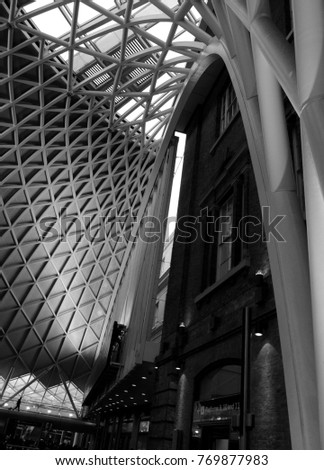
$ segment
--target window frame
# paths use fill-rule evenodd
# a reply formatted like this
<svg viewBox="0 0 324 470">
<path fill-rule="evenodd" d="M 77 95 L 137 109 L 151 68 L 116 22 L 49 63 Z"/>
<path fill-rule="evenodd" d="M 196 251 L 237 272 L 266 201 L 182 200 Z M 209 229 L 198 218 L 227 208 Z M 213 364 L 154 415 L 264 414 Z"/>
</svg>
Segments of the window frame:
<svg viewBox="0 0 324 470">
<path fill-rule="evenodd" d="M 300 125 L 300 121 L 297 115 L 292 111 L 287 117 L 287 129 L 289 141 L 291 156 L 292 166 L 295 180 L 297 197 L 299 202 L 301 211 L 304 221 L 306 221 L 306 205 L 305 201 L 304 178 L 302 150 L 301 132 Z"/>
<path fill-rule="evenodd" d="M 220 137 L 226 130 L 230 125 L 239 112 L 239 107 L 237 98 L 234 87 L 232 82 L 230 81 L 226 86 L 223 91 L 220 95 L 219 110 L 219 115 L 218 136 Z"/>
<path fill-rule="evenodd" d="M 223 201 L 218 210 L 218 216 L 216 220 L 217 227 L 216 228 L 217 239 L 216 243 L 217 247 L 216 262 L 215 269 L 216 267 L 216 281 L 220 279 L 230 271 L 232 266 L 233 248 L 233 237 L 234 215 L 234 194 L 232 191 L 224 201 Z M 223 220 L 228 219 L 230 220 Z"/>
<path fill-rule="evenodd" d="M 204 247 L 203 258 L 203 263 L 202 290 L 206 289 L 215 283 L 219 282 L 230 274 L 244 259 L 245 254 L 243 241 L 239 237 L 237 232 L 240 220 L 247 212 L 247 206 L 248 173 L 244 167 L 231 184 L 220 195 L 215 187 L 212 192 L 203 212 L 206 214 L 203 218 Z M 219 242 L 222 234 L 219 230 L 220 217 L 222 206 L 232 198 L 232 227 L 235 227 L 228 236 L 231 240 L 230 245 L 230 255 L 227 260 L 228 264 L 225 270 L 220 269 L 220 255 L 221 245 Z M 215 224 L 211 235 L 212 240 L 208 241 L 207 234 L 207 220 L 206 215 L 214 217 Z"/>
</svg>

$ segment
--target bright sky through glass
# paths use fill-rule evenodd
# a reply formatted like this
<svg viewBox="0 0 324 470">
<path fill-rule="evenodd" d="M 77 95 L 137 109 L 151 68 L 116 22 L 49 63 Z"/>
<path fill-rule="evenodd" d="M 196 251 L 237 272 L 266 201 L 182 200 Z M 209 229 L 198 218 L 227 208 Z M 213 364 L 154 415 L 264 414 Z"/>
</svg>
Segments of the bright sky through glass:
<svg viewBox="0 0 324 470">
<path fill-rule="evenodd" d="M 174 172 L 171 195 L 169 208 L 168 215 L 168 220 L 166 238 L 166 243 L 169 237 L 171 236 L 175 229 L 179 197 L 183 165 L 185 145 L 186 143 L 186 134 L 178 132 L 175 132 L 175 134 L 179 139 L 177 150 L 177 153 Z"/>
</svg>

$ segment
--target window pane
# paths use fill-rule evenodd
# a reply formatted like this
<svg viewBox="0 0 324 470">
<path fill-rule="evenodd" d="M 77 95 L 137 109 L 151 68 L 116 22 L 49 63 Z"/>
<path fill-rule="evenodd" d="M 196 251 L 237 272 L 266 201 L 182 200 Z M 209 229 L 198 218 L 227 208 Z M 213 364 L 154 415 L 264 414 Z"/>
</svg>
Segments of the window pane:
<svg viewBox="0 0 324 470">
<path fill-rule="evenodd" d="M 230 84 L 225 91 L 221 99 L 220 110 L 220 134 L 225 131 L 228 126 L 237 113 L 238 111 L 238 105 L 236 95 L 232 84 Z"/>
<path fill-rule="evenodd" d="M 233 198 L 232 196 L 224 202 L 220 209 L 219 216 L 219 230 L 217 256 L 216 279 L 219 279 L 231 269 L 232 265 L 232 239 L 233 217 Z"/>
</svg>

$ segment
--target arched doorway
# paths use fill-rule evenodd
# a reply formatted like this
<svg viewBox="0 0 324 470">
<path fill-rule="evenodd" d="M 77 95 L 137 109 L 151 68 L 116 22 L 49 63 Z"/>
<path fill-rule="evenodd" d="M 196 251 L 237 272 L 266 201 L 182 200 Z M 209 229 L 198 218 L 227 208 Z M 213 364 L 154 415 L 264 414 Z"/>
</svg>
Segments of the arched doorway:
<svg viewBox="0 0 324 470">
<path fill-rule="evenodd" d="M 191 448 L 196 449 L 227 450 L 239 448 L 239 428 L 240 406 L 241 372 L 241 366 L 236 364 L 228 364 L 221 366 L 218 365 L 199 375 L 196 382 L 192 424 L 192 431 Z"/>
</svg>

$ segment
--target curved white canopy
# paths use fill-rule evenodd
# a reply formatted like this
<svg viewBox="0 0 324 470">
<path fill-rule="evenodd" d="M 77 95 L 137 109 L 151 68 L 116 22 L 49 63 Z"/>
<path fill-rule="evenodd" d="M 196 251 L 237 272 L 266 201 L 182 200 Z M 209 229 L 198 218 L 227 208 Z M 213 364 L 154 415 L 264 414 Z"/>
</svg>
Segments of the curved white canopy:
<svg viewBox="0 0 324 470">
<path fill-rule="evenodd" d="M 161 161 L 160 148 L 165 148 L 164 132 L 183 90 L 200 55 L 216 54 L 224 58 L 240 102 L 261 204 L 289 217 L 286 244 L 268 244 L 280 332 L 293 448 L 318 448 L 319 424 L 324 445 L 323 300 L 323 163 L 323 134 L 320 127 L 324 116 L 323 0 L 285 2 L 289 12 L 292 5 L 294 27 L 293 36 L 287 38 L 270 16 L 268 1 L 225 0 L 141 1 L 77 0 L 5 0 L 0 2 L 0 161 L 1 169 L 0 322 L 1 344 L 0 367 L 2 404 L 20 390 L 30 393 L 38 380 L 44 405 L 55 399 L 54 411 L 78 411 L 83 389 L 94 363 L 104 330 L 103 326 L 119 285 L 120 273 L 127 260 L 129 235 L 133 217 L 144 211 L 147 197 L 143 197 Z M 289 178 L 291 161 L 283 114 L 282 91 L 301 119 L 307 231 L 298 209 L 298 202 Z M 116 216 L 124 236 L 116 239 Z"/>
<path fill-rule="evenodd" d="M 118 240 L 113 235 L 117 215 L 122 217 L 123 233 L 127 234 L 131 227 L 131 217 L 136 217 L 162 141 L 165 128 L 193 64 L 210 37 L 200 27 L 201 16 L 190 1 L 47 0 L 25 1 L 12 0 L 0 3 L 1 59 L 0 90 L 1 154 L 1 305 L 0 326 L 4 335 L 1 345 L 0 372 L 4 403 L 24 387 L 28 405 L 43 402 L 46 411 L 58 386 L 61 403 L 51 407 L 53 412 L 72 409 L 72 400 L 77 410 L 81 403 L 80 396 L 94 363 L 112 293 L 117 290 L 116 280 L 126 252 L 127 235 Z M 33 389 L 38 383 L 38 376 L 40 395 Z"/>
</svg>

